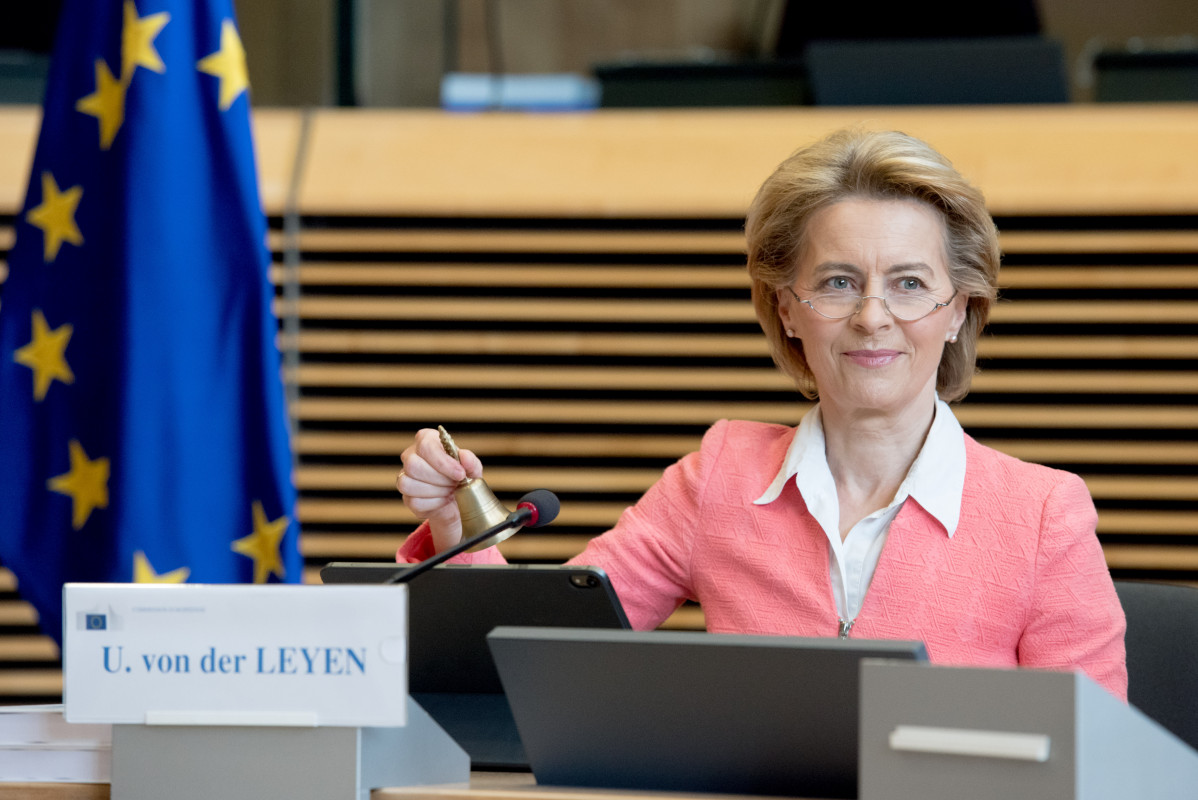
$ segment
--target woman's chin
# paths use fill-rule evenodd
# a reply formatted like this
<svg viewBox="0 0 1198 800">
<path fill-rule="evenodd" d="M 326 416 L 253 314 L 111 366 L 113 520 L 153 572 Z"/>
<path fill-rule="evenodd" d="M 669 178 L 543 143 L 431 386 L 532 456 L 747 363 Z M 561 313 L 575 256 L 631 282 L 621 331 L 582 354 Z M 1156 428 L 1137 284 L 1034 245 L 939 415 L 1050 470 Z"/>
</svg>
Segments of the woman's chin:
<svg viewBox="0 0 1198 800">
<path fill-rule="evenodd" d="M 913 391 L 910 387 L 896 386 L 894 381 L 879 379 L 872 380 L 856 381 L 831 395 L 821 392 L 821 399 L 850 415 L 868 415 L 875 416 L 898 415 L 909 412 L 920 405 L 920 395 L 927 394 L 930 403 L 935 397 L 934 390 L 919 390 Z"/>
</svg>

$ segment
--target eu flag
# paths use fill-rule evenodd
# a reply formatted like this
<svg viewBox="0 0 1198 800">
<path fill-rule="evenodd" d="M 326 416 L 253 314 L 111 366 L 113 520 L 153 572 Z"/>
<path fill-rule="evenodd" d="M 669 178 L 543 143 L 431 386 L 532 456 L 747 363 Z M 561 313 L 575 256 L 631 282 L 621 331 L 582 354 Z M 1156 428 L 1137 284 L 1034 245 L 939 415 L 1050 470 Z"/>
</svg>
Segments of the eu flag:
<svg viewBox="0 0 1198 800">
<path fill-rule="evenodd" d="M 291 454 L 267 268 L 269 259 L 251 142 L 245 56 L 230 0 L 68 0 L 63 6 L 46 95 L 41 131 L 0 308 L 0 560 L 17 575 L 20 593 L 37 608 L 45 632 L 61 637 L 61 591 L 64 581 L 261 582 L 301 578 Z"/>
</svg>

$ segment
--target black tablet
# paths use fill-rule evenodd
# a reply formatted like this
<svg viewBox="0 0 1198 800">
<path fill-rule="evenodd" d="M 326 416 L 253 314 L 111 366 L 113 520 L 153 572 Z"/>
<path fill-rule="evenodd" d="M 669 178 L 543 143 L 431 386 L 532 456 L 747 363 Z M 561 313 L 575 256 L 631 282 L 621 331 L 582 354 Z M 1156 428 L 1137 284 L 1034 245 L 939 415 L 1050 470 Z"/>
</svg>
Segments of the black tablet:
<svg viewBox="0 0 1198 800">
<path fill-rule="evenodd" d="M 491 629 L 503 625 L 628 629 L 628 621 L 606 574 L 598 568 L 551 565 L 440 565 L 406 582 L 409 592 L 409 692 L 471 756 L 473 769 L 527 769 L 527 761 L 485 639 Z M 320 571 L 323 583 L 381 583 L 405 566 L 392 563 L 359 563 L 332 562 Z"/>
<path fill-rule="evenodd" d="M 409 692 L 435 692 L 500 693 L 502 688 L 486 643 L 486 635 L 498 625 L 604 628 L 626 628 L 630 627 L 606 573 L 597 568 L 550 565 L 439 565 L 406 584 L 409 588 Z M 333 562 L 320 570 L 323 583 L 381 583 L 404 566 L 393 564 Z"/>
</svg>

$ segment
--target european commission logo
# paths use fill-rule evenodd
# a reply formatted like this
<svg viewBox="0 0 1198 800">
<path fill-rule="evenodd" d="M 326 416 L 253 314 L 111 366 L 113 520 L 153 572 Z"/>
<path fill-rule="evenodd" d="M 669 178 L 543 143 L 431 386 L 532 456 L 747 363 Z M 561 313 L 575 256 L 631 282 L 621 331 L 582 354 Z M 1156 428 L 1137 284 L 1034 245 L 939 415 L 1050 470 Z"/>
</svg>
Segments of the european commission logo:
<svg viewBox="0 0 1198 800">
<path fill-rule="evenodd" d="M 97 603 L 93 608 L 99 606 L 99 610 L 76 612 L 76 630 L 85 631 L 119 631 L 123 629 L 121 614 L 116 613 L 111 606 L 105 607 Z"/>
</svg>

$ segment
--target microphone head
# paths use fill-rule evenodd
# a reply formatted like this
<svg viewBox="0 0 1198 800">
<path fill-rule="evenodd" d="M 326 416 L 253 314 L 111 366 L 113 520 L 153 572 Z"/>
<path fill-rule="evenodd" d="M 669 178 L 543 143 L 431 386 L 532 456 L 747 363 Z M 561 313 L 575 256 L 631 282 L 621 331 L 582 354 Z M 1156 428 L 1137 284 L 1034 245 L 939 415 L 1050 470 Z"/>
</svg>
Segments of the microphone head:
<svg viewBox="0 0 1198 800">
<path fill-rule="evenodd" d="M 560 510 L 560 502 L 556 495 L 547 489 L 536 489 L 526 494 L 520 498 L 517 507 L 528 507 L 532 510 L 534 517 L 525 525 L 529 527 L 540 527 L 548 524 L 555 520 Z"/>
</svg>

